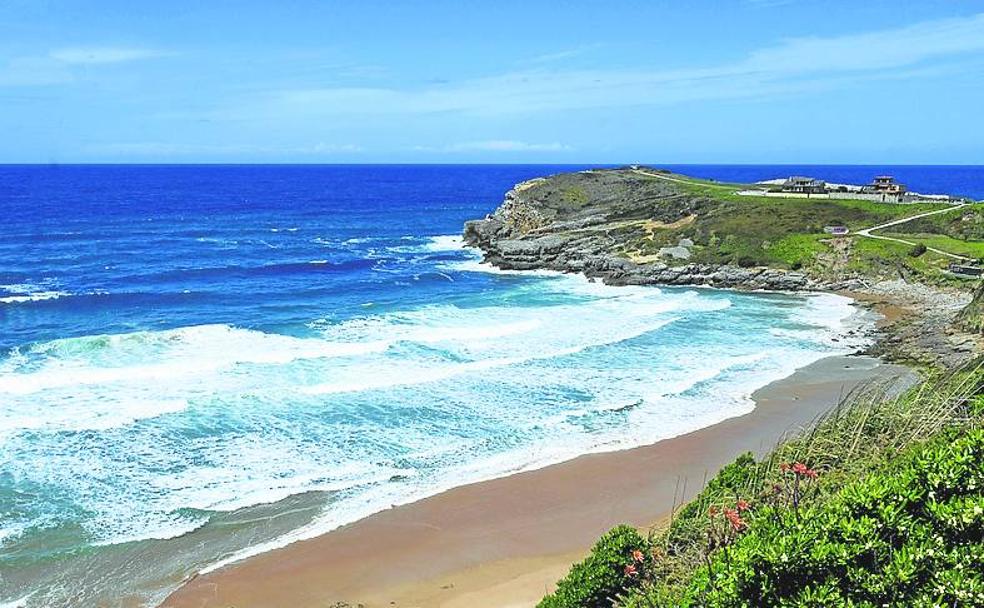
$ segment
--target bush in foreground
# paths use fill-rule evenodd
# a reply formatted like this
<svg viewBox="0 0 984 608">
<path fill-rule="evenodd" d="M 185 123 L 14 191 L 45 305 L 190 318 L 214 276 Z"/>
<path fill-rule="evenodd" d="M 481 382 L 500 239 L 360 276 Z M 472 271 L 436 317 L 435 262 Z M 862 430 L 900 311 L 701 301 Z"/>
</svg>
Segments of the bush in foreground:
<svg viewBox="0 0 984 608">
<path fill-rule="evenodd" d="M 578 588 L 590 558 L 577 566 L 540 608 L 618 606 L 625 608 L 803 606 L 984 606 L 984 491 L 984 365 L 979 361 L 948 374 L 942 374 L 901 393 L 891 386 L 871 386 L 854 394 L 806 433 L 781 443 L 762 463 L 746 454 L 722 470 L 691 503 L 676 513 L 669 528 L 652 537 L 629 576 L 611 577 L 604 593 L 585 597 Z"/>
<path fill-rule="evenodd" d="M 955 440 L 947 434 L 893 462 L 883 470 L 847 486 L 826 501 L 795 510 L 787 505 L 767 505 L 755 513 L 748 531 L 715 555 L 712 563 L 696 572 L 685 605 L 717 607 L 768 606 L 984 606 L 984 432 L 975 430 Z"/>
<path fill-rule="evenodd" d="M 538 604 L 538 608 L 606 608 L 611 606 L 617 595 L 631 586 L 645 574 L 642 570 L 648 543 L 635 528 L 621 524 L 602 536 L 586 559 L 572 567 L 568 575 L 558 583 L 555 593 L 546 597 Z"/>
</svg>

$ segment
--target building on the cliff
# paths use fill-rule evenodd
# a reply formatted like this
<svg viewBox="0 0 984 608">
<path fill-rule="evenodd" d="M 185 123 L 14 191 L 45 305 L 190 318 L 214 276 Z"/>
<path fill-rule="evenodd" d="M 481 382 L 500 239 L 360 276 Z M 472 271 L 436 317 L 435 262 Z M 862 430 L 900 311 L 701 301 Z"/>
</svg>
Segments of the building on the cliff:
<svg viewBox="0 0 984 608">
<path fill-rule="evenodd" d="M 781 188 L 782 192 L 802 194 L 822 194 L 827 192 L 827 186 L 825 181 L 809 177 L 791 176 L 782 184 Z"/>
<path fill-rule="evenodd" d="M 871 183 L 862 187 L 862 193 L 877 194 L 885 194 L 895 196 L 900 196 L 906 193 L 907 190 L 905 185 L 895 181 L 894 177 L 890 176 L 876 176 Z"/>
<path fill-rule="evenodd" d="M 834 226 L 824 226 L 824 232 L 830 234 L 834 236 L 845 236 L 849 234 L 849 229 L 845 226 L 834 225 Z"/>
</svg>

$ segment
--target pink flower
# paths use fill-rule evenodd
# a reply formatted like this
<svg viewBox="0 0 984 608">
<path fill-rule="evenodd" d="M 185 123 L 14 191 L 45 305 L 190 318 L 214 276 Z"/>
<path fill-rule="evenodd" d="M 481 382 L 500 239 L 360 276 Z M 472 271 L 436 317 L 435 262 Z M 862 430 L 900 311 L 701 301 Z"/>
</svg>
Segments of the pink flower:
<svg viewBox="0 0 984 608">
<path fill-rule="evenodd" d="M 642 562 L 644 559 L 644 555 L 641 550 L 636 549 L 632 551 L 632 557 L 635 562 Z"/>
<path fill-rule="evenodd" d="M 625 566 L 624 570 L 624 574 L 627 576 L 636 576 L 637 574 L 637 570 L 635 566 L 630 564 Z"/>
<path fill-rule="evenodd" d="M 803 462 L 798 462 L 794 463 L 784 463 L 780 465 L 780 469 L 784 472 L 791 472 L 799 477 L 804 477 L 812 479 L 816 479 L 818 475 L 816 471 L 808 467 Z"/>
<path fill-rule="evenodd" d="M 741 518 L 737 511 L 733 509 L 724 509 L 724 514 L 726 518 L 729 522 L 735 531 L 739 531 L 745 528 L 746 524 Z"/>
<path fill-rule="evenodd" d="M 798 462 L 792 465 L 792 471 L 798 476 L 803 477 L 807 477 L 811 479 L 816 479 L 818 475 L 816 471 L 808 467 L 803 463 Z"/>
<path fill-rule="evenodd" d="M 751 508 L 749 503 L 743 499 L 739 499 L 736 503 L 736 508 L 738 512 L 743 512 L 748 510 Z"/>
</svg>

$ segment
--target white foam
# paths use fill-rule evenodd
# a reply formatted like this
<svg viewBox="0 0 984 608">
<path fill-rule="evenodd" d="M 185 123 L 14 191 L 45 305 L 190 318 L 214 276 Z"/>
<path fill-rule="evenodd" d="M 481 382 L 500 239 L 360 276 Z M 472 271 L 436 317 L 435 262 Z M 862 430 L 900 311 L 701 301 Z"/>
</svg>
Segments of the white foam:
<svg viewBox="0 0 984 608">
<path fill-rule="evenodd" d="M 768 329 L 771 334 L 778 337 L 795 339 L 807 343 L 820 343 L 847 353 L 854 352 L 871 344 L 872 338 L 869 331 L 873 326 L 873 316 L 868 312 L 855 306 L 854 300 L 837 294 L 815 293 L 806 295 L 805 305 L 799 308 L 790 316 L 790 320 L 804 327 L 801 328 L 775 327 Z"/>
<path fill-rule="evenodd" d="M 105 430 L 130 424 L 140 420 L 180 412 L 188 407 L 187 401 L 182 399 L 156 400 L 149 396 L 143 399 L 125 395 L 103 395 L 98 399 L 74 399 L 70 396 L 40 406 L 18 400 L 11 400 L 0 412 L 0 438 L 14 431 L 33 429 L 84 430 Z"/>
<path fill-rule="evenodd" d="M 83 525 L 101 543 L 177 536 L 205 524 L 209 512 L 233 510 L 311 491 L 332 492 L 335 497 L 323 515 L 301 530 L 243 550 L 208 569 L 327 531 L 393 505 L 410 502 L 451 487 L 555 463 L 584 453 L 632 447 L 681 434 L 751 411 L 753 391 L 841 348 L 819 334 L 839 335 L 854 318 L 849 301 L 814 295 L 775 310 L 776 321 L 818 330 L 796 338 L 768 336 L 755 295 L 608 286 L 567 274 L 545 280 L 515 283 L 506 296 L 375 314 L 342 321 L 311 324 L 317 336 L 300 338 L 218 325 L 52 341 L 14 352 L 0 364 L 2 446 L 16 475 L 74 497 L 92 518 Z M 22 433 L 26 430 L 87 429 L 99 431 L 84 439 L 85 450 L 45 432 Z M 755 335 L 742 335 L 746 322 L 760 329 Z"/>
<path fill-rule="evenodd" d="M 429 237 L 429 243 L 423 247 L 427 251 L 437 252 L 444 251 L 456 251 L 464 249 L 466 245 L 461 235 L 440 235 L 438 236 Z"/>
<path fill-rule="evenodd" d="M 522 453 L 503 453 L 482 461 L 462 465 L 456 473 L 462 475 L 455 481 L 448 481 L 401 494 L 391 489 L 391 493 L 369 502 L 347 509 L 337 506 L 309 525 L 274 540 L 248 548 L 208 566 L 202 572 L 208 572 L 251 556 L 288 545 L 296 541 L 315 537 L 366 516 L 388 505 L 406 504 L 466 482 L 473 482 L 546 466 L 586 453 L 625 449 L 680 435 L 721 422 L 729 418 L 746 414 L 755 408 L 751 393 L 760 388 L 790 375 L 797 369 L 838 352 L 815 351 L 760 352 L 734 358 L 719 365 L 696 371 L 685 381 L 670 389 L 680 392 L 712 379 L 732 368 L 759 364 L 768 359 L 772 363 L 728 383 L 729 391 L 687 401 L 684 406 L 671 410 L 685 416 L 668 429 L 666 425 L 666 407 L 657 411 L 632 406 L 630 413 L 637 418 L 629 427 L 643 432 L 625 433 L 623 427 L 607 438 L 595 437 L 592 444 L 569 443 L 565 446 L 530 446 Z M 839 305 L 851 303 L 822 294 L 813 298 L 806 320 L 822 322 L 829 329 L 836 329 L 839 321 L 841 331 L 856 315 Z M 670 405 L 668 391 L 664 389 L 646 396 L 649 402 Z M 659 423 L 638 424 L 640 416 L 647 416 Z M 601 406 L 597 409 L 624 410 L 624 401 L 618 406 Z M 579 414 L 587 414 L 586 410 L 573 410 Z M 557 419 L 547 419 L 551 423 L 562 422 Z M 698 410 L 702 403 L 706 411 Z M 719 407 L 723 401 L 728 407 Z M 705 407 L 716 403 L 717 407 Z"/>
<path fill-rule="evenodd" d="M 4 527 L 0 528 L 0 548 L 7 542 L 18 537 L 26 530 L 28 526 L 21 522 L 7 523 L 5 522 Z"/>
<path fill-rule="evenodd" d="M 350 356 L 381 351 L 389 347 L 385 340 L 361 343 L 333 343 L 318 339 L 292 337 L 236 328 L 226 325 L 203 325 L 171 330 L 74 338 L 42 343 L 31 348 L 29 353 L 38 364 L 24 371 L 24 353 L 0 363 L 0 393 L 29 394 L 55 388 L 139 381 L 189 380 L 242 364 L 284 364 L 301 359 Z"/>
<path fill-rule="evenodd" d="M 10 601 L 6 601 L 0 602 L 0 608 L 24 608 L 27 606 L 27 602 L 37 593 L 33 592 L 18 598 Z"/>
<path fill-rule="evenodd" d="M 0 304 L 16 304 L 34 302 L 57 299 L 63 297 L 73 295 L 68 292 L 51 288 L 56 285 L 52 280 L 42 281 L 40 285 L 28 283 L 0 285 L 0 289 L 7 294 L 0 297 Z"/>
<path fill-rule="evenodd" d="M 23 295 L 0 297 L 0 303 L 7 304 L 12 304 L 34 302 L 57 299 L 63 297 L 71 295 L 70 293 L 62 291 L 44 291 Z"/>
<path fill-rule="evenodd" d="M 626 449 L 685 434 L 749 412 L 754 406 L 749 392 L 742 391 L 735 396 L 720 399 L 729 403 L 727 407 L 708 407 L 708 400 L 703 395 L 699 399 L 687 401 L 674 410 L 678 417 L 668 425 L 665 405 L 670 404 L 665 394 L 672 391 L 683 391 L 735 367 L 754 363 L 765 358 L 764 352 L 738 357 L 702 371 L 677 384 L 647 397 L 651 399 L 630 412 L 642 412 L 646 421 L 638 417 L 627 424 L 628 428 L 639 429 L 638 424 L 643 424 L 642 432 L 626 433 L 624 425 L 610 433 L 601 435 L 567 434 L 568 441 L 557 443 L 535 443 L 474 460 L 461 462 L 445 470 L 442 475 L 428 483 L 412 486 L 392 484 L 376 487 L 359 495 L 357 500 L 345 500 L 332 506 L 311 523 L 278 538 L 243 549 L 202 569 L 201 573 L 207 573 L 244 559 L 300 541 L 316 537 L 384 509 L 417 501 L 466 483 L 474 483 L 556 464 L 584 454 Z M 598 409 L 618 410 L 622 408 L 602 406 Z M 448 448 L 440 448 L 433 451 L 442 452 Z M 702 403 L 705 411 L 699 411 Z"/>
<path fill-rule="evenodd" d="M 565 276 L 565 273 L 557 271 L 543 269 L 531 270 L 520 270 L 502 269 L 482 261 L 478 258 L 467 260 L 444 264 L 440 266 L 449 270 L 460 272 L 470 272 L 533 277 L 558 277 Z"/>
</svg>

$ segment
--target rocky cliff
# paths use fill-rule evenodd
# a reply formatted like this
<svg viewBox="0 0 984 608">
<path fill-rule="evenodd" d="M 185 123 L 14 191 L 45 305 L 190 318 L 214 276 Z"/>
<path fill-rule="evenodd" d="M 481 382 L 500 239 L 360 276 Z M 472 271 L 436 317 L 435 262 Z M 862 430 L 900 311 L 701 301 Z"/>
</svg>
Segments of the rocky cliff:
<svg viewBox="0 0 984 608">
<path fill-rule="evenodd" d="M 663 247 L 643 249 L 654 241 L 656 233 L 686 226 L 699 216 L 712 211 L 718 202 L 690 192 L 670 175 L 629 169 L 578 172 L 534 179 L 517 185 L 506 194 L 504 202 L 487 218 L 466 223 L 464 233 L 465 243 L 482 249 L 486 261 L 500 268 L 521 270 L 544 269 L 584 274 L 611 284 L 703 285 L 745 289 L 800 290 L 818 286 L 803 273 L 753 264 L 724 264 L 689 262 L 694 240 L 681 238 Z"/>
<path fill-rule="evenodd" d="M 974 293 L 972 301 L 961 311 L 957 318 L 957 326 L 964 331 L 977 334 L 984 333 L 984 282 L 977 287 Z"/>
</svg>

